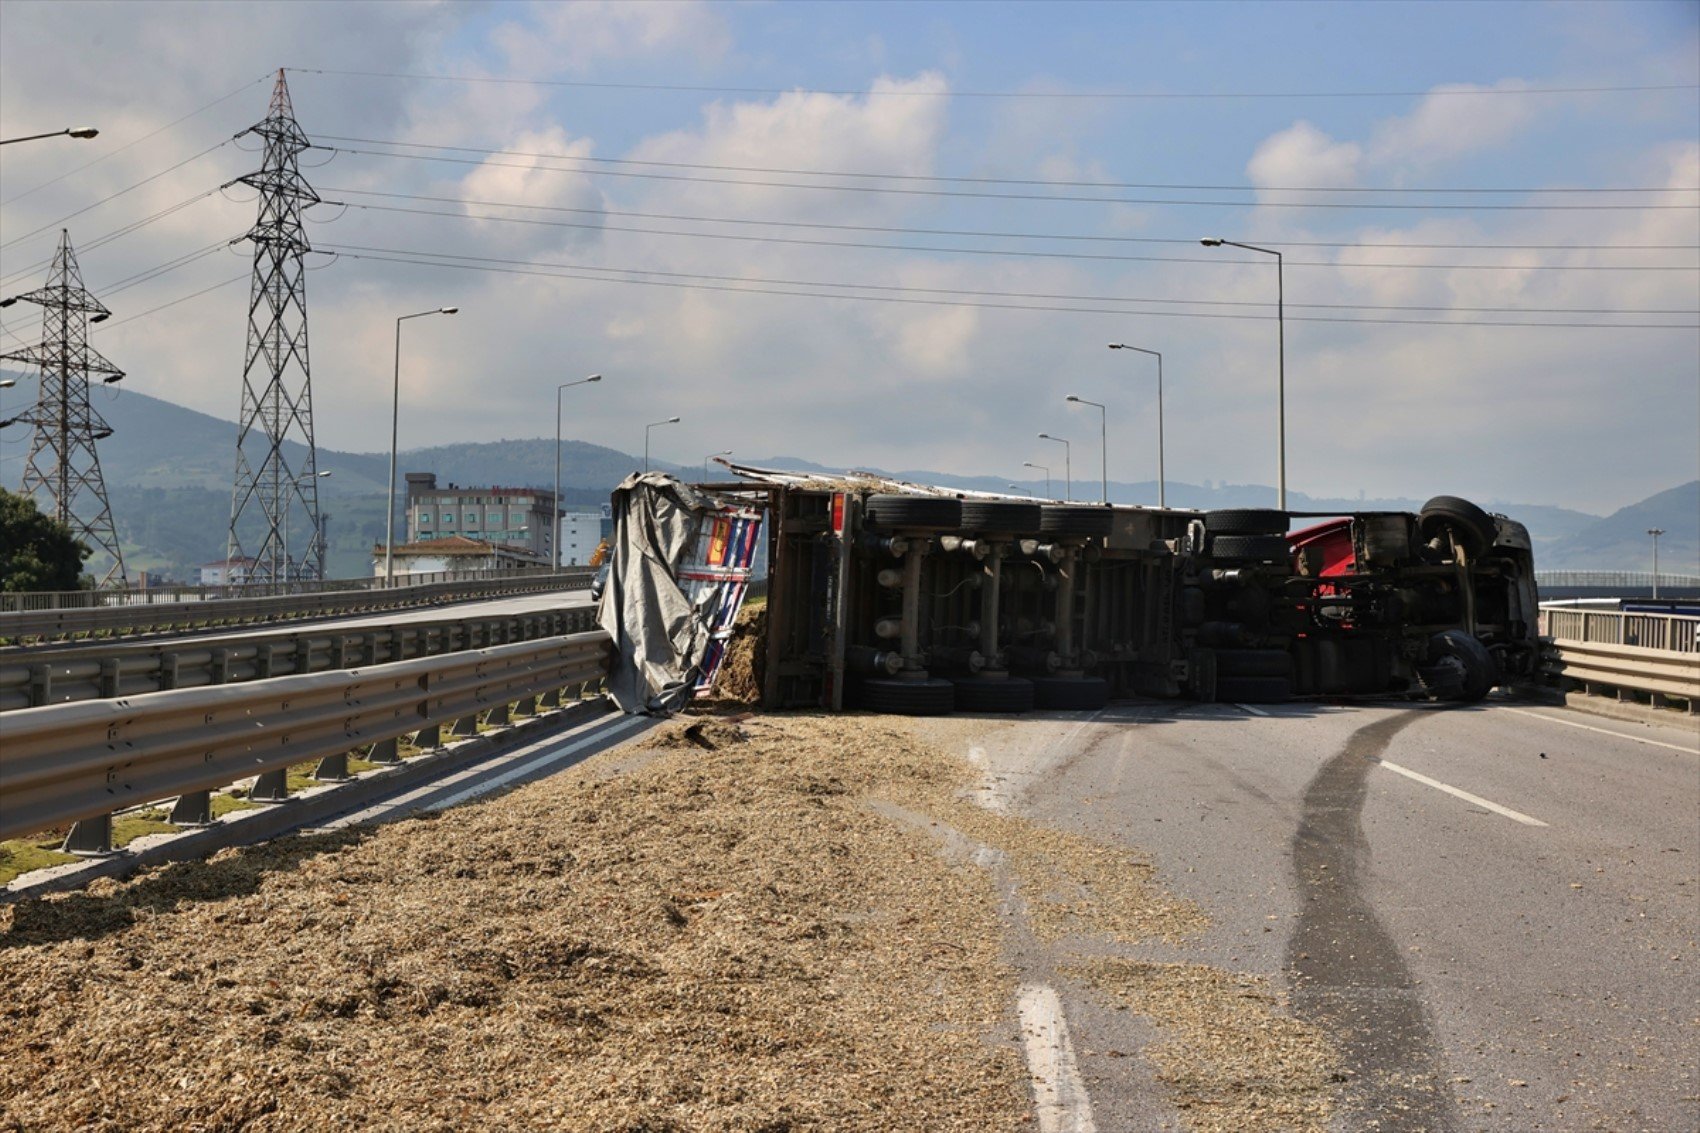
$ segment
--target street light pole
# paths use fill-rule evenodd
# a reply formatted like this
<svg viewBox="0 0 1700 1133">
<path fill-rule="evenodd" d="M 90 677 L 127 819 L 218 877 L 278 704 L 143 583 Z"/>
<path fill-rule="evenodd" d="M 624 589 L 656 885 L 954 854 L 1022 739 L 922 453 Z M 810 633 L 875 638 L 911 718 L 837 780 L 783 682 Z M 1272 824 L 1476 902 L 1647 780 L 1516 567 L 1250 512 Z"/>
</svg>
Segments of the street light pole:
<svg viewBox="0 0 1700 1133">
<path fill-rule="evenodd" d="M 560 567 L 561 469 L 562 427 L 562 394 L 564 389 L 581 384 L 596 383 L 602 379 L 602 374 L 594 374 L 584 379 L 558 384 L 557 389 L 557 403 L 555 441 L 555 468 L 553 510 L 551 533 L 551 573 Z"/>
<path fill-rule="evenodd" d="M 1278 506 L 1282 511 L 1287 508 L 1284 384 L 1284 260 L 1280 251 L 1215 237 L 1201 239 L 1201 244 L 1208 247 L 1230 246 L 1274 256 L 1277 262 L 1278 276 L 1278 338 L 1279 348 L 1278 393 Z"/>
<path fill-rule="evenodd" d="M 722 450 L 718 452 L 705 455 L 703 462 L 704 476 L 704 481 L 706 482 L 710 473 L 709 468 L 709 462 L 713 457 L 720 456 L 731 455 L 734 450 Z"/>
<path fill-rule="evenodd" d="M 1659 576 L 1658 538 L 1665 533 L 1665 529 L 1655 528 L 1647 529 L 1647 534 L 1652 537 L 1653 557 L 1652 588 L 1652 599 L 1658 599 Z"/>
<path fill-rule="evenodd" d="M 1108 506 L 1107 489 L 1107 409 L 1103 404 L 1087 400 L 1071 394 L 1066 397 L 1066 401 L 1079 404 L 1090 405 L 1101 409 L 1101 502 Z"/>
<path fill-rule="evenodd" d="M 388 504 L 386 517 L 385 572 L 386 587 L 393 585 L 393 558 L 394 506 L 396 474 L 399 409 L 399 361 L 401 342 L 401 323 L 406 320 L 436 314 L 454 315 L 460 309 L 456 306 L 448 306 L 401 316 L 396 319 L 396 329 L 392 399 L 392 442 L 389 465 Z"/>
<path fill-rule="evenodd" d="M 1159 508 L 1166 508 L 1166 487 L 1164 441 L 1163 362 L 1161 352 L 1137 347 L 1122 343 L 1111 343 L 1109 349 L 1129 350 L 1153 356 L 1157 359 L 1157 396 L 1159 444 L 1158 448 L 1159 464 Z"/>
<path fill-rule="evenodd" d="M 650 432 L 654 427 L 680 422 L 681 417 L 675 416 L 667 419 L 646 425 L 645 438 L 645 460 L 644 467 L 646 474 L 650 469 Z"/>
<path fill-rule="evenodd" d="M 1052 492 L 1051 471 L 1049 466 L 1040 465 L 1033 462 L 1023 462 L 1023 467 L 1035 468 L 1044 471 L 1046 482 L 1046 494 L 1047 498 L 1052 498 Z"/>
<path fill-rule="evenodd" d="M 1065 502 L 1072 502 L 1072 480 L 1071 447 L 1068 440 L 1045 433 L 1039 433 L 1037 438 L 1050 440 L 1058 443 L 1062 443 L 1065 447 Z"/>
<path fill-rule="evenodd" d="M 65 136 L 78 139 L 91 139 L 98 136 L 99 130 L 93 127 L 76 127 L 51 132 L 6 139 L 0 139 L 0 145 Z"/>
</svg>

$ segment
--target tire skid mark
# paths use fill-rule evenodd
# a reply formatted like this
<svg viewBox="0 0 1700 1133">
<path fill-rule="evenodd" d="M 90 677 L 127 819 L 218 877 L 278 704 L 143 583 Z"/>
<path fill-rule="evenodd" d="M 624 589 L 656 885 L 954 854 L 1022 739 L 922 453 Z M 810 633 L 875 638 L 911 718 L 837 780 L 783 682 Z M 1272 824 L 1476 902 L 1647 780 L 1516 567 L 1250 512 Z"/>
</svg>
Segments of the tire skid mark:
<svg viewBox="0 0 1700 1133">
<path fill-rule="evenodd" d="M 1399 947 L 1361 891 L 1371 855 L 1361 820 L 1370 774 L 1394 737 L 1426 714 L 1413 709 L 1359 728 L 1313 778 L 1305 793 L 1301 821 L 1292 844 L 1293 867 L 1304 910 L 1288 946 L 1287 963 L 1296 1014 L 1325 1028 L 1335 1039 L 1355 1079 L 1345 1100 L 1363 1116 L 1374 1115 L 1380 1130 L 1438 1131 L 1459 1127 L 1440 1054 L 1424 1004 Z"/>
</svg>

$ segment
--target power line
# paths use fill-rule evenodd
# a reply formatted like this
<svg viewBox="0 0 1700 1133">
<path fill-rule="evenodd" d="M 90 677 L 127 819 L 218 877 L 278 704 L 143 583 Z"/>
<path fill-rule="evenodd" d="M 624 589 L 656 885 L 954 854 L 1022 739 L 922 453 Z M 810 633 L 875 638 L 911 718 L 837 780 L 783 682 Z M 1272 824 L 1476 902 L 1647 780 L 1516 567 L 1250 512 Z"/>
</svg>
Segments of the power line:
<svg viewBox="0 0 1700 1133">
<path fill-rule="evenodd" d="M 803 246 L 1022 258 L 1120 262 L 1198 263 L 1226 266 L 1258 264 L 1263 261 L 1207 256 L 1190 257 L 958 247 L 817 239 L 760 234 L 693 232 L 582 222 L 473 214 L 350 202 L 349 208 L 392 213 L 537 226 L 739 242 L 772 243 Z M 1509 266 L 1521 271 L 1615 271 L 1700 272 L 1700 266 L 1668 265 L 1514 265 L 1433 263 L 1427 264 L 1285 260 L 1287 266 L 1344 269 L 1465 270 L 1506 270 Z"/>
<path fill-rule="evenodd" d="M 84 253 L 94 250 L 177 212 L 191 205 L 220 192 L 218 187 L 195 195 L 160 210 L 144 218 L 108 232 L 84 245 Z M 8 274 L 0 282 L 0 287 L 7 286 L 21 277 L 29 275 L 50 263 L 52 259 L 46 259 Z"/>
<path fill-rule="evenodd" d="M 877 185 L 837 185 L 605 169 L 565 168 L 425 154 L 400 153 L 339 147 L 323 147 L 342 154 L 479 166 L 487 168 L 515 168 L 532 172 L 571 173 L 586 176 L 834 192 L 973 199 L 1246 208 L 1251 207 L 1326 210 L 1470 211 L 1624 211 L 1700 209 L 1700 204 L 1563 204 L 1541 205 L 1507 204 L 1430 204 L 1331 202 L 1267 202 L 1028 193 L 998 193 L 961 189 L 928 189 Z"/>
<path fill-rule="evenodd" d="M 289 67 L 285 70 L 304 74 L 504 85 L 527 85 L 587 89 L 639 90 L 663 92 L 761 95 L 816 94 L 844 97 L 931 97 L 1023 100 L 1199 101 L 1443 97 L 1532 96 L 1596 93 L 1657 93 L 1700 89 L 1700 84 L 1652 84 L 1417 90 L 1304 92 L 1194 92 L 881 90 L 816 88 L 776 88 L 682 84 L 667 84 L 458 75 L 342 69 Z"/>
<path fill-rule="evenodd" d="M 1269 309 L 1275 305 L 1267 301 L 1195 299 L 1160 297 L 1068 294 L 925 287 L 707 274 L 648 269 L 609 268 L 578 264 L 540 265 L 528 261 L 357 245 L 339 245 L 338 254 L 367 253 L 416 256 L 460 262 L 568 268 L 579 271 L 770 285 L 1003 298 Z M 1700 309 L 1563 308 L 1442 306 L 1288 302 L 1286 307 L 1298 309 L 1548 314 L 1700 315 Z"/>
<path fill-rule="evenodd" d="M 877 295 L 835 294 L 764 287 L 750 287 L 711 283 L 691 283 L 675 280 L 613 277 L 580 274 L 573 270 L 558 270 L 560 265 L 532 264 L 523 267 L 446 261 L 426 253 L 393 256 L 336 250 L 348 258 L 491 273 L 560 278 L 680 289 L 899 304 L 1028 311 L 1117 315 L 1149 315 L 1198 319 L 1273 320 L 1272 316 L 1210 312 L 1142 311 L 1123 308 L 1084 307 Z M 1416 325 L 1421 326 L 1665 330 L 1700 330 L 1700 324 L 1646 324 L 1417 319 L 1349 318 L 1335 316 L 1293 315 L 1287 321 L 1366 325 Z M 511 262 L 515 265 L 529 264 L 526 260 Z"/>
<path fill-rule="evenodd" d="M 850 178 L 921 182 L 1114 189 L 1137 189 L 1193 191 L 1390 194 L 1544 194 L 1667 193 L 1700 191 L 1683 187 L 1421 187 L 1285 186 L 1093 181 L 959 176 L 733 165 L 601 157 L 466 146 L 456 146 L 320 134 L 322 139 L 404 148 L 569 161 L 593 164 L 798 176 Z"/>
<path fill-rule="evenodd" d="M 230 144 L 234 139 L 227 139 L 178 162 L 144 179 L 34 230 L 0 244 L 0 248 L 8 248 L 48 230 L 62 227 L 66 222 L 160 178 Z"/>
<path fill-rule="evenodd" d="M 1197 246 L 1198 238 L 1148 237 L 1118 235 L 1020 232 L 865 225 L 829 222 L 702 216 L 612 209 L 506 202 L 349 188 L 326 188 L 325 193 L 548 212 L 701 223 L 916 235 L 1082 242 L 1153 244 Z M 1249 243 L 1278 243 L 1285 247 L 1405 249 L 1435 250 L 1677 251 L 1700 250 L 1700 244 L 1539 244 L 1303 241 L 1245 236 Z"/>
<path fill-rule="evenodd" d="M 238 282 L 249 278 L 249 272 L 245 272 L 189 294 L 115 321 L 105 322 L 93 328 L 94 332 L 103 332 L 148 316 Z"/>
<path fill-rule="evenodd" d="M 270 74 L 243 85 L 203 106 L 180 117 L 99 157 L 95 158 L 32 188 L 19 193 L 0 202 L 0 206 L 12 203 L 119 154 L 168 130 L 244 92 L 250 87 L 269 78 Z"/>
</svg>

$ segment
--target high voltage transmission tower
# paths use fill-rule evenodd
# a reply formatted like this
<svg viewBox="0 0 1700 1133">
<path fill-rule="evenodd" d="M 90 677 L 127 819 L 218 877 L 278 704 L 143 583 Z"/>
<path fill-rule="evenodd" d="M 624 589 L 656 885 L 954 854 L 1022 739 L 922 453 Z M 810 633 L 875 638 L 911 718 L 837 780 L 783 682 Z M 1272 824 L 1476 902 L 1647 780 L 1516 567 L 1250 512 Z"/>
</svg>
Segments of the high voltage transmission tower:
<svg viewBox="0 0 1700 1133">
<path fill-rule="evenodd" d="M 44 287 L 1 301 L 0 307 L 22 300 L 43 307 L 42 343 L 0 354 L 0 359 L 34 363 L 41 370 L 36 406 L 15 419 L 35 425 L 21 487 L 22 493 L 52 501 L 45 510 L 94 550 L 105 552 L 112 560 L 98 581 L 101 586 L 128 584 L 95 443 L 113 432 L 90 402 L 90 384 L 96 377 L 109 386 L 125 376 L 87 343 L 88 324 L 105 320 L 111 312 L 85 288 L 66 229 L 63 233 Z"/>
<path fill-rule="evenodd" d="M 294 117 L 284 72 L 279 70 L 266 119 L 247 130 L 265 141 L 262 169 L 237 179 L 259 191 L 257 221 L 245 236 L 255 247 L 228 547 L 229 560 L 245 559 L 244 546 L 251 548 L 248 581 L 274 583 L 324 576 L 324 528 L 319 508 L 309 366 L 304 257 L 311 249 L 304 230 L 303 211 L 321 200 L 300 174 L 298 155 L 312 146 Z M 286 440 L 306 447 L 299 467 L 292 467 L 285 453 Z M 305 541 L 290 550 L 291 521 Z"/>
</svg>

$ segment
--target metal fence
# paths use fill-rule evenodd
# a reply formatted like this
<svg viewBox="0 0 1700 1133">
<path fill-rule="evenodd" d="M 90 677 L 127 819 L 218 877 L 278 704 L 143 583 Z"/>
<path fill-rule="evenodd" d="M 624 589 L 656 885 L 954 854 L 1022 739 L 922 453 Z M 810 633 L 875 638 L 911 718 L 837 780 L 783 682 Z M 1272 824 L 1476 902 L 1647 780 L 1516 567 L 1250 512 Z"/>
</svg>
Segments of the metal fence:
<svg viewBox="0 0 1700 1133">
<path fill-rule="evenodd" d="M 511 709 L 525 714 L 556 702 L 563 691 L 606 679 L 611 646 L 607 634 L 597 631 L 336 672 L 272 678 L 245 684 L 169 691 L 132 699 L 102 700 L 25 709 L 7 715 L 0 765 L 0 840 L 73 824 L 66 849 L 97 852 L 110 849 L 112 814 L 130 807 L 175 798 L 172 822 L 198 826 L 211 821 L 210 791 L 257 776 L 249 797 L 260 802 L 281 802 L 288 796 L 287 768 L 304 761 L 319 760 L 317 779 L 346 779 L 349 754 L 357 749 L 375 763 L 397 763 L 397 738 L 409 734 L 420 749 L 439 748 L 444 727 L 455 735 L 474 736 L 480 724 L 507 724 Z"/>
<path fill-rule="evenodd" d="M 1620 697 L 1628 691 L 1648 694 L 1656 705 L 1672 698 L 1686 702 L 1690 714 L 1700 712 L 1700 617 L 1628 613 L 1568 608 L 1542 608 L 1540 618 L 1542 634 L 1553 638 L 1559 654 L 1555 674 L 1592 693 L 1615 690 Z"/>
</svg>

